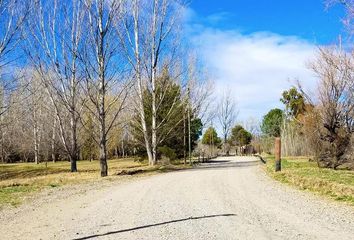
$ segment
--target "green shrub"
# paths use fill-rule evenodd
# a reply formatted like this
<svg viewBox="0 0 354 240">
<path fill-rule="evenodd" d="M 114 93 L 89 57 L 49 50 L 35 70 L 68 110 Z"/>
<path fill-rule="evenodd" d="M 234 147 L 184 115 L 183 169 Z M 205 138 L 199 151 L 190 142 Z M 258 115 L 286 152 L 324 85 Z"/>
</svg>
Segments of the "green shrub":
<svg viewBox="0 0 354 240">
<path fill-rule="evenodd" d="M 174 149 L 170 148 L 166 146 L 162 146 L 164 147 L 159 147 L 158 150 L 160 154 L 164 157 L 168 158 L 170 160 L 176 160 L 177 156 Z"/>
</svg>

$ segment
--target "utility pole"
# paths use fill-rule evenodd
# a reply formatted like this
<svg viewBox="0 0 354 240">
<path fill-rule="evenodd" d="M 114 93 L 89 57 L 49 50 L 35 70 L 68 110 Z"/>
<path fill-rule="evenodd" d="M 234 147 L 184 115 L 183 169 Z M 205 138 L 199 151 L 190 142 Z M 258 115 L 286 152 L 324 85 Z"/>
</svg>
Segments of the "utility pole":
<svg viewBox="0 0 354 240">
<path fill-rule="evenodd" d="M 212 132 L 211 133 L 211 144 L 212 142 L 211 147 L 211 158 L 213 158 L 214 146 L 214 141 L 213 137 L 214 133 L 213 135 L 214 132 L 213 123 L 211 123 Z"/>
<path fill-rule="evenodd" d="M 122 158 L 125 158 L 125 154 L 124 143 L 124 136 L 123 136 L 121 144 L 122 148 Z"/>
<path fill-rule="evenodd" d="M 186 112 L 184 108 L 183 111 L 183 121 L 184 125 L 183 129 L 184 135 L 183 140 L 183 144 L 184 150 L 183 148 L 184 160 L 184 165 L 186 165 L 186 147 L 187 149 L 186 142 Z"/>
<path fill-rule="evenodd" d="M 188 107 L 187 111 L 188 123 L 188 143 L 189 157 L 189 161 L 192 166 L 191 146 L 191 116 L 190 109 L 191 111 L 190 96 L 190 87 L 189 85 L 187 90 L 188 98 Z"/>
<path fill-rule="evenodd" d="M 276 172 L 281 171 L 281 140 L 278 136 L 275 140 L 275 170 Z"/>
</svg>

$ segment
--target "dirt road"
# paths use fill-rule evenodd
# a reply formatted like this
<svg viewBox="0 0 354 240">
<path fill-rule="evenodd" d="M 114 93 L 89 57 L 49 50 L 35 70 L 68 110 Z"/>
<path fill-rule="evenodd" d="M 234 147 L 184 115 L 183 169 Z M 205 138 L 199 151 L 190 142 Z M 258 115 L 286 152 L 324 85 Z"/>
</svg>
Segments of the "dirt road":
<svg viewBox="0 0 354 240">
<path fill-rule="evenodd" d="M 263 173 L 258 159 L 249 157 L 220 158 L 195 169 L 152 176 L 111 186 L 107 188 L 89 191 L 83 194 L 71 196 L 64 200 L 55 200 L 40 207 L 18 211 L 16 215 L 10 215 L 0 218 L 0 239 L 164 239 L 350 239 L 354 239 L 354 208 L 323 200 L 319 197 L 292 189 L 272 180 Z"/>
</svg>

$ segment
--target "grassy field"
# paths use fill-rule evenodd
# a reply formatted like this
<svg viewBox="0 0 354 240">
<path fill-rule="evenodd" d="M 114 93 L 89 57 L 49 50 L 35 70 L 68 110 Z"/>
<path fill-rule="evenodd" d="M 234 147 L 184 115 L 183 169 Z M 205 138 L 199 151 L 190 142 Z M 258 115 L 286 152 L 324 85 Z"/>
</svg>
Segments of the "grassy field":
<svg viewBox="0 0 354 240">
<path fill-rule="evenodd" d="M 188 168 L 190 167 L 179 164 L 162 167 L 160 166 L 150 167 L 145 163 L 134 162 L 134 159 L 117 159 L 108 161 L 109 171 L 109 176 L 105 178 L 100 178 L 99 165 L 99 161 L 78 161 L 78 168 L 79 172 L 75 173 L 70 173 L 70 163 L 66 162 L 48 163 L 47 166 L 43 163 L 37 165 L 33 163 L 5 164 L 0 164 L 0 208 L 6 205 L 11 205 L 15 206 L 23 202 L 24 197 L 47 188 L 56 188 L 64 185 L 88 183 L 94 181 L 109 181 L 118 179 L 117 173 L 124 171 L 126 173 L 132 171 L 138 170 L 140 174 L 151 174 L 157 172 L 162 172 Z"/>
<path fill-rule="evenodd" d="M 268 173 L 274 178 L 279 181 L 296 187 L 303 190 L 308 190 L 323 195 L 327 196 L 335 200 L 345 202 L 354 205 L 354 171 L 337 170 L 318 168 L 316 162 L 310 162 L 308 158 L 303 157 L 291 158 L 286 158 L 282 159 L 282 172 L 274 172 L 274 157 L 266 157 L 267 162 L 266 167 Z"/>
</svg>

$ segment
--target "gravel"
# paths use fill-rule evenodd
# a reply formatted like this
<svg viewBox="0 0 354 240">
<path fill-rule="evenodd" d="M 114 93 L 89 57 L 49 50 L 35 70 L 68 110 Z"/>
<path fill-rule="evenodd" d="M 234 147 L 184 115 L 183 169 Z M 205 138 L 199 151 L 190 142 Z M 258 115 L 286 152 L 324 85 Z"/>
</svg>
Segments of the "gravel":
<svg viewBox="0 0 354 240">
<path fill-rule="evenodd" d="M 55 191 L 40 204 L 27 204 L 15 210 L 5 210 L 0 213 L 0 239 L 193 239 L 354 239 L 354 211 L 352 207 L 337 203 L 306 192 L 302 192 L 276 182 L 265 175 L 258 158 L 248 157 L 224 157 L 201 165 L 194 169 L 138 178 L 131 181 L 113 182 L 104 186 L 98 186 L 74 194 L 68 190 Z"/>
</svg>

